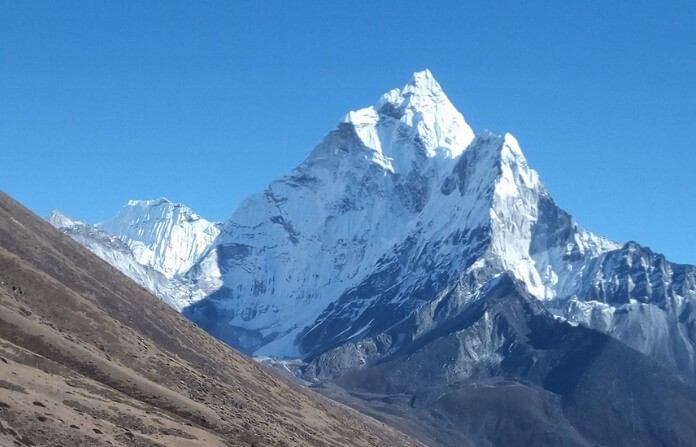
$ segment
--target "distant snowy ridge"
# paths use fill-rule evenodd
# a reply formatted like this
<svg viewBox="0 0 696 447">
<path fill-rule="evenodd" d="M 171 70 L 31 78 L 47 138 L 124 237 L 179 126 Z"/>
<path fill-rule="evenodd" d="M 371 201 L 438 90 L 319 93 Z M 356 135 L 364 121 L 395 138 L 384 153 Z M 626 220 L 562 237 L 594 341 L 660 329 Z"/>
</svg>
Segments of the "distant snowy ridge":
<svg viewBox="0 0 696 447">
<path fill-rule="evenodd" d="M 169 278 L 160 272 L 149 266 L 139 263 L 131 250 L 124 241 L 119 238 L 90 225 L 69 217 L 54 209 L 46 219 L 55 227 L 122 272 L 146 289 L 179 311 L 204 297 L 203 293 L 185 278 Z"/>
<path fill-rule="evenodd" d="M 185 205 L 172 202 L 164 198 L 153 200 L 130 200 L 115 217 L 94 226 L 121 239 L 129 246 L 138 262 L 151 267 L 169 278 L 184 274 L 191 268 L 219 234 L 219 224 L 207 221 Z"/>
</svg>

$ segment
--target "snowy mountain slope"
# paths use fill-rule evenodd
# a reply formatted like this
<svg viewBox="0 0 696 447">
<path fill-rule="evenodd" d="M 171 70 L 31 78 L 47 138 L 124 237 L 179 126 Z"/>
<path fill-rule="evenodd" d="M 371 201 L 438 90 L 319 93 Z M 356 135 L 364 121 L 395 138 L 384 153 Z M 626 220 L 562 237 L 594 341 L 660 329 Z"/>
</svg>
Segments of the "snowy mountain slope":
<svg viewBox="0 0 696 447">
<path fill-rule="evenodd" d="M 555 228 L 556 222 L 545 221 L 565 214 L 558 210 L 545 208 L 539 220 L 539 206 L 552 202 L 535 172 L 529 168 L 515 139 L 510 135 L 499 137 L 486 132 L 476 137 L 428 71 L 417 73 L 406 87 L 389 91 L 374 106 L 351 113 L 317 146 L 307 160 L 287 176 L 271 184 L 265 192 L 246 200 L 225 224 L 221 236 L 201 264 L 191 271 L 193 278 L 210 285 L 210 297 L 186 310 L 187 315 L 217 336 L 249 352 L 273 356 L 295 356 L 319 351 L 357 336 L 378 333 L 450 287 L 463 271 L 513 271 L 539 298 L 553 298 L 584 261 L 619 246 L 581 230 L 568 216 L 562 229 Z M 557 233 L 541 230 L 549 224 Z"/>
<path fill-rule="evenodd" d="M 139 263 L 130 248 L 120 239 L 83 222 L 68 217 L 57 211 L 52 211 L 47 219 L 52 225 L 128 276 L 140 285 L 160 298 L 165 302 L 180 311 L 192 302 L 203 297 L 202 293 L 189 282 L 184 279 L 169 278 L 151 267 Z"/>
<path fill-rule="evenodd" d="M 164 198 L 153 200 L 130 200 L 114 218 L 94 225 L 99 229 L 117 237 L 126 243 L 139 263 L 150 267 L 170 278 L 183 274 L 189 270 L 219 234 L 219 224 L 207 221 L 184 205 L 171 202 Z"/>
<path fill-rule="evenodd" d="M 199 308 L 191 309 L 188 315 L 220 337 L 250 352 L 274 340 L 263 352 L 275 356 L 293 356 L 298 354 L 294 342 L 296 335 L 342 293 L 371 271 L 376 261 L 387 251 L 406 238 L 442 177 L 473 138 L 473 133 L 460 114 L 456 111 L 429 72 L 421 72 L 404 89 L 387 92 L 374 106 L 350 113 L 313 151 L 305 161 L 288 175 L 272 183 L 263 193 L 247 199 L 225 224 L 215 247 L 192 273 L 197 280 L 210 284 L 213 295 Z M 203 319 L 221 326 L 216 329 Z"/>
<path fill-rule="evenodd" d="M 411 316 L 417 316 L 417 321 L 398 335 L 400 344 L 411 342 L 435 325 L 457 314 L 470 303 L 485 282 L 505 271 L 511 272 L 536 296 L 543 300 L 554 298 L 572 284 L 576 284 L 585 264 L 600 254 L 614 249 L 616 245 L 579 228 L 570 217 L 555 206 L 534 171 L 529 169 L 516 141 L 511 135 L 499 136 L 483 133 L 468 147 L 439 190 L 419 216 L 420 221 L 406 240 L 380 259 L 375 270 L 364 278 L 356 287 L 346 292 L 317 320 L 317 324 L 303 333 L 300 342 L 302 352 L 311 356 L 319 354 L 331 346 L 340 346 L 354 338 L 377 337 Z M 444 303 L 441 298 L 455 290 L 458 298 Z"/>
</svg>

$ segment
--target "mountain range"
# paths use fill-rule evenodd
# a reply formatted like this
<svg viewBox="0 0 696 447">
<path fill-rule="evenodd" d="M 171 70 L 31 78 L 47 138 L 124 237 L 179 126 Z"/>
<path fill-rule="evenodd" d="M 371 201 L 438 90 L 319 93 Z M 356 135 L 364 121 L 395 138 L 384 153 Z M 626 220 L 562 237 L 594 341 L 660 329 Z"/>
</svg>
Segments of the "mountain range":
<svg viewBox="0 0 696 447">
<path fill-rule="evenodd" d="M 511 134 L 474 133 L 429 71 L 417 72 L 406 86 L 388 91 L 373 105 L 347 114 L 298 167 L 243 202 L 224 223 L 208 222 L 187 207 L 167 200 L 131 201 L 112 219 L 92 226 L 53 212 L 50 222 L 178 310 L 210 334 L 245 353 L 287 365 L 302 379 L 336 398 L 402 427 L 398 420 L 413 418 L 419 428 L 415 434 L 433 445 L 502 444 L 524 435 L 534 445 L 621 445 L 625 429 L 637 432 L 632 445 L 691 445 L 695 440 L 682 411 L 694 404 L 696 321 L 696 267 L 672 263 L 636 242 L 616 243 L 579 227 L 570 214 L 557 206 Z M 656 407 L 634 393 L 638 385 L 673 404 L 655 423 Z M 534 403 L 531 408 L 513 407 L 506 420 L 499 413 L 513 395 Z M 461 403 L 484 402 L 495 416 L 487 421 Z M 493 430 L 503 419 L 505 429 Z"/>
<path fill-rule="evenodd" d="M 150 447 L 301 446 L 354 445 L 370 446 L 419 445 L 380 423 L 335 403 L 285 379 L 211 337 L 140 286 L 4 194 L 0 192 L 0 446 L 135 446 Z"/>
</svg>

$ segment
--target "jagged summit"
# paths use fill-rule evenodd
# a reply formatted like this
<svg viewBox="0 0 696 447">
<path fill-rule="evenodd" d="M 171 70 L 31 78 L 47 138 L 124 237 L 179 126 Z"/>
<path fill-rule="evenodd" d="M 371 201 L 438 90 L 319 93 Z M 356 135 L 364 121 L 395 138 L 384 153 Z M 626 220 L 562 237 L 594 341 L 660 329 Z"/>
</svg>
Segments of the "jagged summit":
<svg viewBox="0 0 696 447">
<path fill-rule="evenodd" d="M 392 172 L 407 172 L 413 163 L 423 163 L 419 159 L 425 157 L 457 158 L 474 138 L 474 133 L 461 114 L 450 101 L 429 70 L 414 73 L 412 80 L 402 88 L 395 88 L 384 94 L 375 105 L 349 112 L 341 122 L 351 124 L 362 143 L 373 152 L 372 161 Z"/>
<path fill-rule="evenodd" d="M 416 111 L 430 111 L 434 106 L 443 105 L 452 105 L 441 86 L 433 76 L 429 70 L 414 73 L 410 81 L 401 88 L 394 88 L 382 95 L 374 107 L 378 111 L 383 110 L 386 114 L 395 111 L 389 106 L 395 106 L 398 111 L 403 112 L 409 109 Z"/>
<path fill-rule="evenodd" d="M 412 76 L 411 82 L 408 84 L 415 86 L 429 89 L 433 91 L 441 91 L 442 89 L 439 83 L 435 79 L 431 71 L 426 68 L 426 69 L 419 71 L 414 72 Z"/>
<path fill-rule="evenodd" d="M 397 110 L 404 111 L 409 107 L 416 110 L 421 109 L 428 109 L 433 105 L 451 103 L 440 85 L 429 70 L 419 71 L 414 73 L 410 81 L 401 88 L 395 88 L 382 95 L 374 107 L 378 111 L 390 106 L 396 106 Z M 385 109 L 385 113 L 393 110 Z"/>
<path fill-rule="evenodd" d="M 56 209 L 50 212 L 46 219 L 50 223 L 57 229 L 73 227 L 75 225 L 81 223 L 81 222 L 68 216 L 64 214 L 60 211 Z"/>
</svg>

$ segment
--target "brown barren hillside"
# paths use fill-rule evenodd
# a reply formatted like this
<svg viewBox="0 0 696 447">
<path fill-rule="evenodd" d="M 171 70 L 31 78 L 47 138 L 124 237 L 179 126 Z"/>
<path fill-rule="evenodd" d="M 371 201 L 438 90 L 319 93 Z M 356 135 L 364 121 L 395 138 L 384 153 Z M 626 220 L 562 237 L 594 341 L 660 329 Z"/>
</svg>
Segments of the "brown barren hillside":
<svg viewBox="0 0 696 447">
<path fill-rule="evenodd" d="M 0 193 L 0 446 L 26 445 L 77 446 L 126 445 L 131 446 L 405 446 L 416 444 L 386 426 L 291 383 L 205 334 L 183 317 L 104 262 L 2 193 Z"/>
</svg>

